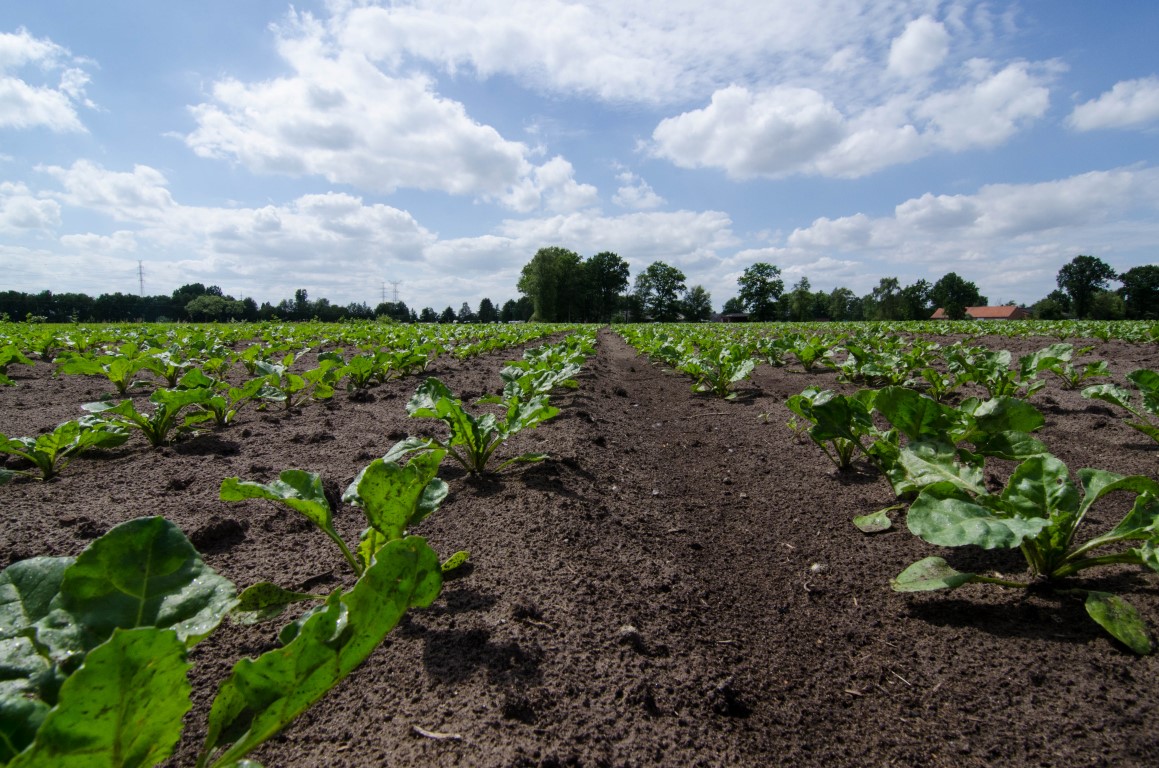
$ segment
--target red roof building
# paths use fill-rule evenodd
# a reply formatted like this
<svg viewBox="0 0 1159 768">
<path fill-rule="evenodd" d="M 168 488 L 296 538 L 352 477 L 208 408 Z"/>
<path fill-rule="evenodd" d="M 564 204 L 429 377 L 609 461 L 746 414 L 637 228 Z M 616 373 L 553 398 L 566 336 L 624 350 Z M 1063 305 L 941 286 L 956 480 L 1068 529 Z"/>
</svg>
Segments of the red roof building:
<svg viewBox="0 0 1159 768">
<path fill-rule="evenodd" d="M 985 319 L 1002 320 L 1011 320 L 1024 319 L 1030 317 L 1030 313 L 1026 310 L 1015 305 L 997 306 L 967 307 L 965 311 L 968 318 L 979 320 Z M 946 314 L 943 308 L 938 308 L 931 317 L 931 319 L 946 319 Z"/>
</svg>

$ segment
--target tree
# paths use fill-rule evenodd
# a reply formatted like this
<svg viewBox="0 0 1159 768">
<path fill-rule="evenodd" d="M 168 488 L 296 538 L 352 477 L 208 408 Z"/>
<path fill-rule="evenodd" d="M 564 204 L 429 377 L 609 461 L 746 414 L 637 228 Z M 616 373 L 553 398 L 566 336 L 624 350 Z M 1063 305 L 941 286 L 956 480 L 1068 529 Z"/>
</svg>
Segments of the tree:
<svg viewBox="0 0 1159 768">
<path fill-rule="evenodd" d="M 1085 319 L 1090 315 L 1092 297 L 1100 290 L 1108 288 L 1108 282 L 1118 278 L 1112 267 L 1096 257 L 1088 255 L 1079 255 L 1061 268 L 1057 275 L 1057 284 L 1070 298 L 1075 319 Z"/>
<path fill-rule="evenodd" d="M 931 298 L 932 286 L 926 279 L 919 280 L 901 289 L 900 296 L 901 304 L 900 319 L 911 320 L 927 320 L 932 313 Z"/>
<path fill-rule="evenodd" d="M 439 322 L 439 315 L 430 307 L 424 307 L 421 311 L 419 317 L 419 322 L 428 323 L 435 323 Z"/>
<path fill-rule="evenodd" d="M 960 320 L 967 318 L 966 308 L 972 306 L 985 306 L 988 300 L 980 294 L 976 285 L 952 272 L 945 275 L 937 281 L 930 292 L 930 296 L 937 307 L 942 308 L 949 319 Z"/>
<path fill-rule="evenodd" d="M 517 287 L 520 292 L 532 299 L 535 308 L 533 318 L 543 322 L 570 321 L 576 314 L 582 299 L 582 285 L 583 271 L 580 256 L 572 251 L 554 246 L 539 249 L 528 264 L 524 266 Z"/>
<path fill-rule="evenodd" d="M 827 312 L 830 320 L 837 321 L 860 320 L 860 300 L 848 287 L 838 287 L 828 294 L 827 301 Z"/>
<path fill-rule="evenodd" d="M 686 291 L 683 302 L 684 306 L 683 311 L 686 320 L 690 322 L 704 322 L 710 320 L 713 313 L 710 295 L 702 285 L 696 285 Z"/>
<path fill-rule="evenodd" d="M 773 320 L 776 316 L 776 302 L 783 293 L 784 285 L 779 267 L 766 263 L 756 263 L 745 269 L 738 281 L 740 287 L 739 296 L 753 319 L 759 321 Z"/>
<path fill-rule="evenodd" d="M 1133 319 L 1144 319 L 1151 320 L 1159 318 L 1159 265 L 1145 265 L 1131 268 L 1117 277 L 1124 285 L 1118 290 L 1125 300 L 1127 316 Z"/>
<path fill-rule="evenodd" d="M 678 320 L 682 308 L 680 296 L 686 289 L 684 282 L 686 278 L 683 272 L 661 261 L 657 261 L 651 264 L 637 276 L 635 284 L 635 293 L 641 302 L 644 313 L 654 321 L 671 322 Z"/>
<path fill-rule="evenodd" d="M 585 281 L 589 296 L 590 314 L 583 319 L 599 322 L 609 322 L 619 306 L 622 296 L 629 284 L 629 265 L 615 253 L 605 251 L 592 256 L 584 263 Z"/>
<path fill-rule="evenodd" d="M 497 322 L 499 318 L 499 314 L 491 300 L 488 298 L 483 298 L 480 302 L 477 317 L 477 322 L 482 323 L 492 323 Z"/>
<path fill-rule="evenodd" d="M 726 301 L 722 309 L 722 314 L 742 314 L 746 312 L 743 300 L 739 296 L 730 298 Z"/>
<path fill-rule="evenodd" d="M 1099 291 L 1092 296 L 1090 306 L 1090 318 L 1097 320 L 1116 320 L 1123 319 L 1127 313 L 1124 300 L 1118 293 L 1111 291 Z"/>
<path fill-rule="evenodd" d="M 478 322 L 476 316 L 469 306 L 468 302 L 464 301 L 462 304 L 460 309 L 455 318 L 458 323 L 465 324 Z"/>
<path fill-rule="evenodd" d="M 311 308 L 307 290 L 300 288 L 295 291 L 292 310 L 294 318 L 298 320 L 306 320 L 310 318 L 310 312 Z"/>
<path fill-rule="evenodd" d="M 877 287 L 867 296 L 863 298 L 865 319 L 888 321 L 903 319 L 901 316 L 904 311 L 899 280 L 894 277 L 881 278 Z"/>
<path fill-rule="evenodd" d="M 440 314 L 437 321 L 442 324 L 452 324 L 456 322 L 457 316 L 452 307 L 448 305 Z"/>
<path fill-rule="evenodd" d="M 789 318 L 796 322 L 805 322 L 813 319 L 813 296 L 810 283 L 807 277 L 803 276 L 794 286 L 788 297 Z"/>
</svg>

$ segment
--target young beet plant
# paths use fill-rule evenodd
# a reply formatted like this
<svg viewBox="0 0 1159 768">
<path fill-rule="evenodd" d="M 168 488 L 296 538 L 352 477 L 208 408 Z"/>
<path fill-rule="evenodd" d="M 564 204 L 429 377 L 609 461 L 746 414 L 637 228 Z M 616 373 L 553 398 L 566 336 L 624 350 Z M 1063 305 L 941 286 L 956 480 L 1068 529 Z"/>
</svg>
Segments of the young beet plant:
<svg viewBox="0 0 1159 768">
<path fill-rule="evenodd" d="M 548 458 L 548 454 L 528 452 L 504 461 L 493 470 L 487 468 L 497 449 L 509 438 L 524 429 L 533 428 L 557 415 L 560 410 L 549 405 L 547 396 L 535 396 L 525 400 L 513 397 L 503 401 L 507 411 L 501 418 L 490 412 L 477 416 L 466 411 L 461 402 L 440 379 L 431 376 L 421 384 L 405 407 L 412 418 L 432 418 L 444 421 L 451 433 L 443 440 L 410 437 L 393 446 L 384 457 L 387 461 L 394 461 L 410 453 L 437 450 L 444 451 L 473 475 L 481 475 L 491 471 L 498 472 L 517 462 L 537 462 Z"/>
<path fill-rule="evenodd" d="M 124 400 L 117 404 L 103 402 L 89 403 L 82 406 L 86 411 L 97 414 L 103 419 L 123 426 L 141 431 L 152 447 L 158 448 L 168 443 L 173 432 L 182 425 L 180 414 L 186 407 L 208 403 L 213 396 L 213 391 L 204 387 L 186 390 L 157 390 L 149 399 L 156 406 L 152 413 L 139 412 L 131 400 Z"/>
<path fill-rule="evenodd" d="M 1088 616 L 1137 654 L 1150 653 L 1152 646 L 1143 620 L 1129 602 L 1111 593 L 1079 588 L 1063 588 L 1058 585 L 1066 578 L 1098 566 L 1120 564 L 1142 565 L 1159 572 L 1159 482 L 1144 476 L 1124 476 L 1096 469 L 1079 470 L 1077 487 L 1063 462 L 1047 453 L 1022 461 L 1000 493 L 992 494 L 986 491 L 981 472 L 956 465 L 950 456 L 945 456 L 939 479 L 924 486 L 908 513 L 908 527 L 915 535 L 932 544 L 950 547 L 972 545 L 987 549 L 1020 547 L 1032 576 L 1027 582 L 958 571 L 940 557 L 928 557 L 907 568 L 892 581 L 893 590 L 905 592 L 953 589 L 971 583 L 986 583 L 1015 588 L 1029 588 L 1037 584 L 1052 585 L 1057 593 L 1083 596 Z M 1094 503 L 1116 490 L 1137 494 L 1132 509 L 1112 530 L 1081 542 L 1076 534 Z"/>
<path fill-rule="evenodd" d="M 46 481 L 55 478 L 72 458 L 90 448 L 106 448 L 120 446 L 128 440 L 128 433 L 116 424 L 89 417 L 60 424 L 53 432 L 35 437 L 9 438 L 0 433 L 0 452 L 21 458 L 34 465 L 35 470 L 21 471 L 0 468 L 0 484 L 4 484 L 18 475 L 33 475 L 38 471 L 41 479 Z"/>
<path fill-rule="evenodd" d="M 1138 369 L 1127 374 L 1127 379 L 1139 389 L 1142 395 L 1141 403 L 1138 408 L 1131 404 L 1132 394 L 1129 390 L 1114 384 L 1103 384 L 1086 388 L 1081 392 L 1084 398 L 1102 400 L 1121 407 L 1136 419 L 1125 423 L 1159 443 L 1159 373 L 1146 369 Z"/>
<path fill-rule="evenodd" d="M 362 510 L 369 525 L 362 533 L 356 547 L 352 550 L 333 526 L 333 512 L 324 492 L 320 475 L 300 470 L 285 470 L 270 484 L 262 484 L 227 478 L 221 485 L 220 498 L 225 501 L 260 499 L 277 501 L 305 516 L 335 543 L 354 572 L 361 577 L 371 566 L 376 556 L 387 543 L 403 539 L 409 529 L 438 509 L 448 492 L 447 484 L 436 476 L 444 452 L 435 450 L 414 457 L 404 467 L 392 461 L 377 459 L 361 471 L 343 494 L 343 501 Z M 244 621 L 266 620 L 278 615 L 291 603 L 325 599 L 326 595 L 292 592 L 267 581 L 247 588 L 239 597 L 238 610 Z M 443 571 L 448 572 L 465 562 L 469 555 L 466 551 L 454 554 L 443 566 Z"/>
</svg>

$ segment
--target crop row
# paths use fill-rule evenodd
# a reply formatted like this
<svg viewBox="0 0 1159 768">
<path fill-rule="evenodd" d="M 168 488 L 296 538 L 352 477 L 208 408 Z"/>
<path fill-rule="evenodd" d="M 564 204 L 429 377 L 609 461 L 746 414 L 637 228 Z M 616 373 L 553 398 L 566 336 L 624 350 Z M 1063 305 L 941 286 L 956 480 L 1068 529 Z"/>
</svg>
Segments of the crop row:
<svg viewBox="0 0 1159 768">
<path fill-rule="evenodd" d="M 955 571 L 942 557 L 925 557 L 893 579 L 893 589 L 904 592 L 952 589 L 974 582 L 1024 589 L 1047 587 L 1056 595 L 1081 597 L 1089 617 L 1135 653 L 1148 654 L 1153 647 L 1143 618 L 1122 596 L 1070 585 L 1068 579 L 1091 568 L 1131 564 L 1159 572 L 1159 482 L 1147 475 L 1125 475 L 1102 469 L 1080 469 L 1075 475 L 1033 434 L 1046 420 L 1027 399 L 1045 386 L 1047 373 L 1065 389 L 1082 389 L 1082 397 L 1110 402 L 1128 413 L 1127 425 L 1159 442 L 1159 372 L 1138 368 L 1125 376 L 1132 389 L 1111 382 L 1089 384 L 1112 376 L 1106 361 L 1081 359 L 1091 350 L 1059 341 L 1013 361 L 1011 353 L 959 341 L 945 347 L 927 339 L 876 333 L 811 335 L 792 331 L 763 336 L 675 326 L 619 328 L 619 332 L 642 352 L 692 377 L 694 390 L 735 398 L 734 384 L 751 376 L 757 360 L 777 366 L 794 361 L 808 373 L 818 367 L 834 368 L 843 383 L 868 386 L 848 395 L 812 386 L 784 402 L 793 417 L 789 425 L 810 439 L 841 472 L 851 471 L 858 457 L 890 483 L 899 503 L 853 521 L 865 533 L 877 533 L 893 526 L 889 513 L 905 508 L 907 529 L 925 541 L 942 547 L 1018 548 L 1025 557 L 1029 579 L 1016 579 Z M 1114 491 L 1134 495 L 1134 503 L 1124 517 L 1110 529 L 1084 539 L 1080 528 L 1094 504 Z M 985 482 L 999 471 L 990 461 L 1017 462 L 1001 490 L 992 491 Z M 986 397 L 961 397 L 967 383 L 984 392 Z"/>
<path fill-rule="evenodd" d="M 439 594 L 443 578 L 469 558 L 463 551 L 441 561 L 424 539 L 408 534 L 416 523 L 437 511 L 449 488 L 437 474 L 445 457 L 456 459 L 472 473 L 498 472 L 514 461 L 542 461 L 544 454 L 524 454 L 499 462 L 491 461 L 508 437 L 549 420 L 560 412 L 548 402 L 554 391 L 578 386 L 575 378 L 595 342 L 592 333 L 574 333 L 561 342 L 531 349 L 502 369 L 503 393 L 469 408 L 436 378 L 426 379 L 406 405 L 410 417 L 438 419 L 448 428 L 445 437 L 407 437 L 358 473 L 341 500 L 361 510 L 368 525 L 355 544 L 346 543 L 332 525 L 333 511 L 317 473 L 286 469 L 269 485 L 227 478 L 219 490 L 222 500 L 269 499 L 302 514 L 334 542 L 356 577 L 353 587 L 322 594 L 295 592 L 266 581 L 238 593 L 233 584 L 207 566 L 180 530 L 162 518 L 140 518 L 115 527 L 75 557 L 40 557 L 15 563 L 0 573 L 0 759 L 0 764 L 25 767 L 70 764 L 153 765 L 167 758 L 180 737 L 184 715 L 191 709 L 187 651 L 229 617 L 235 622 L 272 620 L 294 603 L 313 605 L 279 631 L 280 646 L 254 659 L 241 659 L 219 687 L 208 713 L 207 735 L 198 758 L 198 766 L 253 766 L 245 757 L 333 688 L 377 647 L 410 607 L 428 606 Z"/>
</svg>

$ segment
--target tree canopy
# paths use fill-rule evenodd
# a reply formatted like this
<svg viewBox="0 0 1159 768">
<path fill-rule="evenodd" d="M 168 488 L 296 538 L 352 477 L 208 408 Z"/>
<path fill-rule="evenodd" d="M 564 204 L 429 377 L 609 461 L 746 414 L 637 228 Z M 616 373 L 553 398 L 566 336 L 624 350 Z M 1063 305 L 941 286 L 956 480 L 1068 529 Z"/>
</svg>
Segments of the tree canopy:
<svg viewBox="0 0 1159 768">
<path fill-rule="evenodd" d="M 641 305 L 644 314 L 651 320 L 662 322 L 673 322 L 679 319 L 682 308 L 681 295 L 685 290 L 685 275 L 680 270 L 661 261 L 655 261 L 636 277 L 634 292 Z"/>
<path fill-rule="evenodd" d="M 752 319 L 759 321 L 768 321 L 776 319 L 776 304 L 784 290 L 784 283 L 780 276 L 782 271 L 777 266 L 762 262 L 758 262 L 745 269 L 738 282 L 740 288 L 738 296 L 744 304 Z"/>
<path fill-rule="evenodd" d="M 1112 267 L 1096 257 L 1088 255 L 1079 255 L 1062 267 L 1057 274 L 1057 285 L 1070 297 L 1074 318 L 1079 319 L 1089 318 L 1091 311 L 1091 303 L 1096 293 L 1108 287 L 1109 281 L 1117 279 L 1117 274 Z"/>
</svg>

